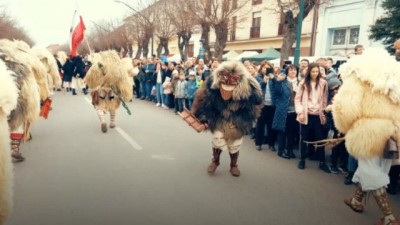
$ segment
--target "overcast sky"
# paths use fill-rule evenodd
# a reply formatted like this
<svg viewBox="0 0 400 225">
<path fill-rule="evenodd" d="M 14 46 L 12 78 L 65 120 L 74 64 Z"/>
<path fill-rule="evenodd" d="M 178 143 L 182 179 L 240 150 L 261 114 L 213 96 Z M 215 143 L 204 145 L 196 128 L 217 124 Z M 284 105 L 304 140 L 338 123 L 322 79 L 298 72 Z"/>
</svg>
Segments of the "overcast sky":
<svg viewBox="0 0 400 225">
<path fill-rule="evenodd" d="M 20 26 L 24 27 L 36 44 L 45 47 L 51 44 L 63 44 L 68 42 L 69 34 L 69 30 L 71 26 L 73 14 L 77 4 L 87 28 L 86 32 L 95 26 L 92 21 L 99 23 L 102 21 L 108 21 L 111 19 L 122 21 L 130 11 L 130 9 L 119 3 L 115 3 L 114 0 L 5 0 L 7 7 L 7 12 L 17 21 Z"/>
</svg>

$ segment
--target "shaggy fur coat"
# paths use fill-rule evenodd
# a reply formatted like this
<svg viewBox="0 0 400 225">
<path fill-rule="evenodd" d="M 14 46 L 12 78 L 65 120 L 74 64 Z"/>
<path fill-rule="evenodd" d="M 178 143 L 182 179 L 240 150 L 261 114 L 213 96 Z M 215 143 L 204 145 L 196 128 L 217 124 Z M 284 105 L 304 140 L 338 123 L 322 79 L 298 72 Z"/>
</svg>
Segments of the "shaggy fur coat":
<svg viewBox="0 0 400 225">
<path fill-rule="evenodd" d="M 36 81 L 40 89 L 40 100 L 46 100 L 50 96 L 50 92 L 47 72 L 45 67 L 39 59 L 39 58 L 32 53 L 30 47 L 25 42 L 21 41 L 12 41 L 4 39 L 0 39 L 0 52 L 4 53 L 8 57 L 13 61 L 23 64 L 28 67 L 30 72 L 33 74 Z"/>
<path fill-rule="evenodd" d="M 227 142 L 235 140 L 242 137 L 248 132 L 252 125 L 252 122 L 258 118 L 262 101 L 262 96 L 261 89 L 256 79 L 252 77 L 241 63 L 233 62 L 225 62 L 220 65 L 206 81 L 203 87 L 196 92 L 194 102 L 191 111 L 199 120 L 208 124 L 209 129 L 213 132 L 217 130 L 222 131 Z M 219 73 L 224 70 L 227 70 L 233 73 L 241 75 L 239 83 L 233 91 L 232 98 L 226 101 L 221 97 L 220 88 L 220 80 Z"/>
<path fill-rule="evenodd" d="M 20 63 L 15 62 L 8 58 L 4 55 L 0 55 L 0 59 L 2 59 L 6 65 L 9 70 L 13 72 L 11 75 L 19 92 L 18 98 L 18 102 L 15 108 L 11 112 L 8 118 L 9 126 L 11 131 L 14 130 L 20 126 L 24 125 L 25 122 L 33 123 L 39 118 L 40 110 L 40 101 L 39 88 L 32 73 L 30 72 L 28 67 Z"/>
<path fill-rule="evenodd" d="M 349 153 L 357 158 L 363 158 L 367 159 L 376 156 L 382 156 L 387 142 L 391 136 L 399 143 L 400 139 L 400 63 L 398 62 L 384 50 L 380 49 L 368 49 L 361 55 L 353 57 L 345 64 L 340 68 L 340 73 L 343 80 L 343 84 L 334 98 L 333 103 L 333 116 L 336 128 L 341 132 L 345 134 L 346 146 Z"/>
<path fill-rule="evenodd" d="M 96 94 L 101 93 L 105 94 L 104 98 L 99 98 L 96 106 L 102 109 L 110 111 L 116 110 L 120 106 L 120 101 L 116 95 L 120 95 L 125 101 L 131 100 L 133 96 L 132 89 L 132 77 L 128 73 L 129 68 L 123 64 L 117 52 L 109 50 L 94 54 L 92 58 L 92 65 L 88 71 L 85 77 L 85 82 L 89 87 L 92 91 L 92 97 Z M 109 93 L 113 89 L 115 92 L 112 98 Z"/>
<path fill-rule="evenodd" d="M 17 104 L 18 94 L 18 90 L 13 79 L 13 73 L 7 69 L 5 63 L 0 59 L 0 127 L 0 225 L 4 224 L 7 218 L 12 210 L 12 187 L 13 179 L 11 159 L 10 140 L 9 128 L 8 126 L 7 117 Z"/>
</svg>

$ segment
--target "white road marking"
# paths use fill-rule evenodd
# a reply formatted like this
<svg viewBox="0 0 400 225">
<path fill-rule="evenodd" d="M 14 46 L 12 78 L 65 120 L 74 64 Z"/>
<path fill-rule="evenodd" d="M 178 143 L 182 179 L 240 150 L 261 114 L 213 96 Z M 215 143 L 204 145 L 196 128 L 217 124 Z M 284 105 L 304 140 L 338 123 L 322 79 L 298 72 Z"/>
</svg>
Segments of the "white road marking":
<svg viewBox="0 0 400 225">
<path fill-rule="evenodd" d="M 115 129 L 135 150 L 143 150 L 143 148 L 133 139 L 122 129 L 119 127 L 115 127 Z"/>
<path fill-rule="evenodd" d="M 91 100 L 90 100 L 86 97 L 83 98 L 89 103 L 89 104 L 93 106 Z"/>
<path fill-rule="evenodd" d="M 115 127 L 115 129 L 129 144 L 136 150 L 143 150 L 143 148 L 132 138 L 121 128 L 119 127 Z M 86 97 L 84 97 L 88 104 L 92 105 L 91 101 Z"/>
</svg>

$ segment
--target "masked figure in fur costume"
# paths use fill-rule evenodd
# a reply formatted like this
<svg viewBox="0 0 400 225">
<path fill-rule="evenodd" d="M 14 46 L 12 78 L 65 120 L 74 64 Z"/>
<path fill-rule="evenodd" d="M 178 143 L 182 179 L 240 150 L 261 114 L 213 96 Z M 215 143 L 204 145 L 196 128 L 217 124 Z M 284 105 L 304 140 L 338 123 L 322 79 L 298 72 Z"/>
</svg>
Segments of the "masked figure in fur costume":
<svg viewBox="0 0 400 225">
<path fill-rule="evenodd" d="M 388 173 L 391 166 L 392 159 L 383 158 L 385 147 L 390 139 L 393 139 L 399 147 L 400 141 L 400 64 L 384 50 L 380 49 L 368 49 L 363 54 L 350 59 L 346 64 L 342 65 L 340 73 L 343 80 L 343 84 L 334 98 L 333 105 L 333 114 L 335 125 L 339 131 L 345 135 L 346 147 L 350 154 L 358 159 L 358 167 L 353 178 L 353 182 L 359 184 L 354 197 L 345 200 L 345 204 L 358 213 L 364 210 L 362 201 L 367 192 L 371 192 L 383 214 L 383 218 L 376 224 L 381 225 L 400 225 L 400 222 L 394 216 L 385 188 L 389 183 L 389 178 Z"/>
<path fill-rule="evenodd" d="M 0 225 L 3 225 L 10 214 L 12 210 L 12 178 L 13 180 L 12 167 L 10 153 L 10 137 L 8 121 L 8 117 L 10 112 L 16 107 L 18 99 L 19 92 L 16 84 L 14 80 L 15 75 L 12 71 L 8 70 L 4 62 L 0 58 L 0 128 L 0 181 Z"/>
<path fill-rule="evenodd" d="M 39 118 L 40 108 L 40 102 L 47 100 L 50 96 L 50 91 L 48 87 L 47 75 L 45 67 L 37 57 L 31 53 L 28 45 L 21 41 L 16 41 L 12 42 L 4 39 L 0 41 L 1 59 L 5 62 L 9 70 L 14 71 L 14 80 L 20 92 L 19 93 L 18 102 L 17 106 L 11 113 L 8 120 L 10 131 L 12 155 L 13 159 L 17 162 L 23 161 L 24 158 L 20 152 L 20 145 L 23 139 L 27 139 L 30 135 L 25 135 L 29 133 L 28 129 L 25 129 L 27 124 L 32 124 Z"/>
<path fill-rule="evenodd" d="M 116 52 L 111 50 L 94 54 L 92 63 L 93 63 L 85 77 L 85 82 L 92 91 L 91 93 L 92 97 L 92 103 L 95 107 L 99 117 L 101 125 L 101 129 L 103 133 L 107 133 L 107 124 L 105 120 L 105 114 L 108 110 L 110 114 L 110 128 L 114 128 L 116 126 L 115 121 L 116 111 L 121 103 L 120 98 L 126 101 L 132 100 L 132 78 L 129 77 L 128 70 L 124 65 Z"/>
<path fill-rule="evenodd" d="M 243 137 L 251 128 L 252 122 L 254 122 L 259 114 L 260 105 L 262 102 L 262 96 L 260 87 L 256 80 L 251 76 L 242 63 L 234 62 L 224 62 L 213 72 L 213 76 L 206 80 L 205 85 L 196 92 L 195 99 L 191 111 L 198 119 L 206 124 L 212 133 L 213 137 L 212 143 L 213 147 L 213 156 L 212 161 L 208 168 L 208 172 L 212 174 L 215 172 L 220 162 L 220 153 L 224 150 L 229 152 L 231 161 L 230 166 L 230 171 L 233 176 L 239 176 L 240 172 L 237 164 L 240 147 L 243 141 Z"/>
</svg>

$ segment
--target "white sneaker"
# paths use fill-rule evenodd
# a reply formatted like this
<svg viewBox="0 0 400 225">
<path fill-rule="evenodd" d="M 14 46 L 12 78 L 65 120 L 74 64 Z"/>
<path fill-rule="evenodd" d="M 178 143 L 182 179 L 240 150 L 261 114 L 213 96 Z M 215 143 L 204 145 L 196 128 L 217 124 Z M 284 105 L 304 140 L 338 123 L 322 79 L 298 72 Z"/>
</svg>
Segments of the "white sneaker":
<svg viewBox="0 0 400 225">
<path fill-rule="evenodd" d="M 165 108 L 165 105 L 163 104 L 160 106 L 163 108 Z"/>
<path fill-rule="evenodd" d="M 156 106 L 159 107 L 160 105 L 160 103 L 157 103 Z"/>
</svg>

